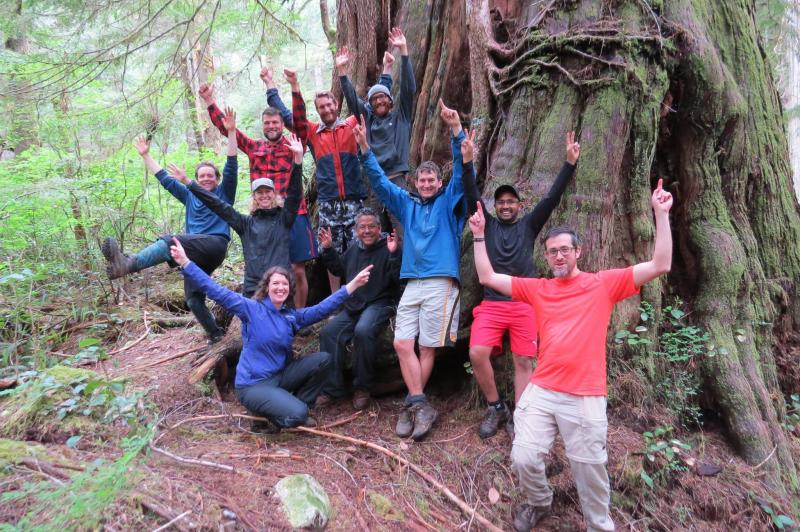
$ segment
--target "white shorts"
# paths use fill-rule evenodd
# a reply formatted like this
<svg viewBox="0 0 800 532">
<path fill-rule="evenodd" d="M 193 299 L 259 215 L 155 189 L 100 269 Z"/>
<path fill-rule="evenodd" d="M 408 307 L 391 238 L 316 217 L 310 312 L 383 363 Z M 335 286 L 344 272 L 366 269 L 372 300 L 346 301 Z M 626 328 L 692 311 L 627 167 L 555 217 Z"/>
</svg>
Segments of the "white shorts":
<svg viewBox="0 0 800 532">
<path fill-rule="evenodd" d="M 460 305 L 460 287 L 455 279 L 444 277 L 432 277 L 434 278 L 413 279 L 408 282 L 398 306 L 396 317 L 395 340 L 412 340 L 419 336 L 419 345 L 425 347 L 438 347 L 455 344 L 458 329 Z"/>
</svg>

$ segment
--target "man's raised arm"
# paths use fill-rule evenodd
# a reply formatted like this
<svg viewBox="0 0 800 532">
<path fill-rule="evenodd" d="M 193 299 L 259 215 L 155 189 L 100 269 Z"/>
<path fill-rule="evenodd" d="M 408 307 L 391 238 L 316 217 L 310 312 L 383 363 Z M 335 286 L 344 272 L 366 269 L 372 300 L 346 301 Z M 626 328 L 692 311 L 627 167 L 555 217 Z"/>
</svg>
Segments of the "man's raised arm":
<svg viewBox="0 0 800 532">
<path fill-rule="evenodd" d="M 512 277 L 508 275 L 496 273 L 493 269 L 486 250 L 485 237 L 485 218 L 482 210 L 479 205 L 475 212 L 469 219 L 469 225 L 473 235 L 473 246 L 475 258 L 476 271 L 478 275 L 480 283 L 504 295 L 511 296 L 512 288 Z"/>
<path fill-rule="evenodd" d="M 659 179 L 657 186 L 652 195 L 651 202 L 654 212 L 656 227 L 655 245 L 652 260 L 634 265 L 633 270 L 634 282 L 637 288 L 661 275 L 669 272 L 671 268 L 672 254 L 672 239 L 669 218 L 669 212 L 673 203 L 672 195 L 662 189 L 663 179 Z"/>
<path fill-rule="evenodd" d="M 340 83 L 344 97 L 351 115 L 355 116 L 362 115 L 368 118 L 369 111 L 357 96 L 355 88 L 352 83 L 347 74 L 348 69 L 351 59 L 350 53 L 346 47 L 342 47 L 337 53 L 335 59 L 335 65 L 336 71 L 340 79 Z"/>
<path fill-rule="evenodd" d="M 213 92 L 213 88 L 207 84 L 201 84 L 199 90 L 199 94 L 206 104 L 210 119 L 213 125 L 219 130 L 222 135 L 227 137 L 229 133 L 224 124 L 224 118 L 225 116 L 216 104 Z M 235 134 L 238 148 L 247 154 L 255 148 L 255 142 L 237 128 Z"/>
<path fill-rule="evenodd" d="M 279 94 L 277 87 L 274 81 L 273 70 L 269 67 L 265 67 L 260 71 L 260 76 L 266 87 L 267 105 L 276 109 L 279 111 L 285 126 L 289 131 L 292 131 L 293 122 L 292 113 L 285 105 Z"/>
<path fill-rule="evenodd" d="M 416 83 L 412 66 L 409 57 L 406 39 L 401 29 L 396 27 L 390 31 L 389 38 L 389 43 L 395 50 L 399 50 L 401 57 L 401 74 L 399 100 L 399 111 L 405 117 L 410 119 L 413 113 L 413 102 L 416 91 Z"/>
</svg>

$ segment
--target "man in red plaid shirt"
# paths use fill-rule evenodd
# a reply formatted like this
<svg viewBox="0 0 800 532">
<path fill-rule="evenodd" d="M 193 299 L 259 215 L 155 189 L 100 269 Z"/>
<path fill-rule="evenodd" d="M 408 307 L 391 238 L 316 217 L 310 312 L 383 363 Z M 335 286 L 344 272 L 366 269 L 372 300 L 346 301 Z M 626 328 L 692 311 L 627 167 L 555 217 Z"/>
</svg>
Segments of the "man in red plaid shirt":
<svg viewBox="0 0 800 532">
<path fill-rule="evenodd" d="M 293 155 L 283 134 L 284 122 L 279 110 L 269 107 L 262 112 L 262 126 L 265 139 L 252 139 L 237 129 L 236 134 L 238 148 L 248 156 L 251 182 L 260 178 L 270 178 L 275 186 L 276 193 L 285 199 L 291 175 Z M 318 256 L 317 242 L 309 220 L 305 197 L 303 197 L 291 233 L 290 244 L 290 256 L 296 281 L 296 289 L 294 299 L 295 307 L 300 308 L 305 306 L 308 293 L 308 282 L 306 276 L 304 263 Z M 206 84 L 200 86 L 199 94 L 207 104 L 210 119 L 223 135 L 227 135 L 227 131 L 222 122 L 223 114 L 215 102 L 212 88 Z"/>
</svg>

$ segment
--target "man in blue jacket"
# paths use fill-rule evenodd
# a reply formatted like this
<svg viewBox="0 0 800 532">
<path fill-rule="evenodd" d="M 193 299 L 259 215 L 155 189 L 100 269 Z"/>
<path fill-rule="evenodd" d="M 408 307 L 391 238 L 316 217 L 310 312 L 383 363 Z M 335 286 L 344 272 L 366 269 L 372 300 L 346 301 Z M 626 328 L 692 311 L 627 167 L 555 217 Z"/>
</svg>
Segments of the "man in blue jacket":
<svg viewBox="0 0 800 532">
<path fill-rule="evenodd" d="M 170 165 L 171 176 L 149 154 L 149 141 L 140 137 L 135 144 L 148 169 L 155 174 L 161 185 L 186 207 L 185 219 L 186 233 L 175 235 L 165 235 L 149 246 L 130 256 L 123 254 L 118 242 L 112 238 L 106 238 L 102 245 L 101 251 L 108 262 L 106 268 L 109 279 L 115 279 L 166 262 L 175 265 L 171 258 L 169 248 L 173 236 L 177 237 L 192 260 L 205 272 L 210 275 L 224 260 L 230 238 L 229 225 L 215 214 L 190 192 L 187 186 L 189 182 L 185 172 L 175 165 Z M 235 200 L 238 167 L 236 153 L 235 114 L 228 108 L 224 119 L 229 131 L 228 151 L 221 184 L 218 168 L 210 161 L 203 161 L 195 169 L 197 184 L 231 205 Z M 218 327 L 214 317 L 205 304 L 205 294 L 185 280 L 184 285 L 185 301 L 212 343 L 223 337 L 224 331 Z"/>
<path fill-rule="evenodd" d="M 423 391 L 432 371 L 436 348 L 455 341 L 458 324 L 460 288 L 459 279 L 460 240 L 465 222 L 466 208 L 463 198 L 461 143 L 464 139 L 458 112 L 446 107 L 440 99 L 441 116 L 450 127 L 452 135 L 453 173 L 448 185 L 444 188 L 440 168 L 433 161 L 425 161 L 417 167 L 415 175 L 416 194 L 409 192 L 390 182 L 370 149 L 364 120 L 353 129 L 361 151 L 361 161 L 376 194 L 388 209 L 399 219 L 405 230 L 400 277 L 408 282 L 398 307 L 394 343 L 408 394 L 396 427 L 397 436 L 419 440 L 425 437 L 439 414 L 427 400 Z M 413 347 L 418 336 L 419 359 Z"/>
</svg>

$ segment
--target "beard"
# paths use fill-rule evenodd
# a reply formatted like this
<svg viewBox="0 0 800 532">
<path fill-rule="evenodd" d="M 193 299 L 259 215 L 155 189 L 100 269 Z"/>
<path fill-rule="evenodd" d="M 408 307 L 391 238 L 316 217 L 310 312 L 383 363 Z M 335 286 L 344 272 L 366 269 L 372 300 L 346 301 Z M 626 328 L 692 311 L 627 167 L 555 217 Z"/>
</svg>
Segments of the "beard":
<svg viewBox="0 0 800 532">
<path fill-rule="evenodd" d="M 283 132 L 279 131 L 272 131 L 265 133 L 265 135 L 266 139 L 272 142 L 278 141 L 281 137 Z"/>
<path fill-rule="evenodd" d="M 567 264 L 562 266 L 555 267 L 551 267 L 554 278 L 564 278 L 568 277 L 571 272 L 571 268 Z"/>
</svg>

